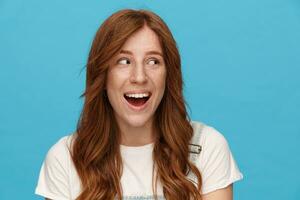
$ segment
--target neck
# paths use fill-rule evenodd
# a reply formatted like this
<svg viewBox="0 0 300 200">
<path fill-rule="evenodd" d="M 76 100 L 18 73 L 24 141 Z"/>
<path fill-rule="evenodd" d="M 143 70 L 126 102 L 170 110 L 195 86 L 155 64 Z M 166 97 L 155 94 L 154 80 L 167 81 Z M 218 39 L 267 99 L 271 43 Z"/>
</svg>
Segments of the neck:
<svg viewBox="0 0 300 200">
<path fill-rule="evenodd" d="M 148 123 L 143 126 L 139 127 L 133 127 L 126 125 L 123 124 L 122 126 L 120 123 L 121 139 L 121 144 L 127 146 L 141 146 L 152 143 L 155 141 L 155 132 L 153 128 L 153 123 L 151 122 L 152 123 Z"/>
</svg>

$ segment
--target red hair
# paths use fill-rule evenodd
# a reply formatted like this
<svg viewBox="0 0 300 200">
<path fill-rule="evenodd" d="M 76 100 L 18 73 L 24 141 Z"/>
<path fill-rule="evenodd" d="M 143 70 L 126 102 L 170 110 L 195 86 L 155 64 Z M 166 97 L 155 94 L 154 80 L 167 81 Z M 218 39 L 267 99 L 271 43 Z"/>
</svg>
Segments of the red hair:
<svg viewBox="0 0 300 200">
<path fill-rule="evenodd" d="M 155 142 L 153 152 L 153 157 L 154 165 L 157 171 L 157 175 L 153 180 L 153 191 L 157 200 L 156 189 L 157 178 L 161 181 L 165 198 L 174 200 L 191 199 L 201 200 L 200 190 L 201 188 L 201 175 L 198 169 L 189 159 L 189 144 L 193 134 L 193 130 L 188 117 L 182 92 L 183 83 L 181 69 L 181 62 L 179 53 L 174 39 L 169 29 L 162 19 L 152 12 L 144 10 L 134 10 L 126 9 L 115 13 L 105 20 L 98 30 L 92 44 L 87 63 L 86 87 L 85 91 L 82 95 L 84 98 L 84 106 L 77 126 L 77 130 L 74 139 L 71 153 L 74 164 L 80 178 L 82 191 L 76 200 L 88 200 L 92 199 L 103 200 L 118 198 L 122 199 L 122 191 L 120 181 L 122 173 L 122 162 L 120 152 L 120 131 L 113 113 L 113 110 L 107 98 L 105 88 L 107 72 L 111 58 L 118 53 L 123 45 L 130 36 L 145 25 L 154 31 L 157 35 L 160 42 L 167 71 L 165 92 L 160 104 L 155 114 L 154 125 L 160 135 Z M 188 179 L 187 175 L 190 171 L 195 174 L 198 180 L 197 185 Z"/>
</svg>

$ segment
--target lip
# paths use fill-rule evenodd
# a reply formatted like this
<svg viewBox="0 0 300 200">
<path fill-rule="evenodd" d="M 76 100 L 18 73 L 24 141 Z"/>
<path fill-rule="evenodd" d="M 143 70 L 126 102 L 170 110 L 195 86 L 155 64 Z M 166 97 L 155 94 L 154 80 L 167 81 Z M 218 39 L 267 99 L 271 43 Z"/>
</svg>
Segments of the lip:
<svg viewBox="0 0 300 200">
<path fill-rule="evenodd" d="M 132 91 L 128 91 L 124 93 L 124 95 L 127 94 L 136 94 L 145 93 L 149 93 L 150 94 L 149 98 L 150 97 L 152 93 L 150 91 L 146 90 L 136 90 Z"/>
<path fill-rule="evenodd" d="M 125 103 L 129 108 L 130 109 L 135 111 L 138 112 L 145 110 L 149 103 L 151 99 L 152 93 L 150 92 L 148 93 L 150 93 L 149 99 L 147 101 L 144 105 L 140 106 L 136 106 L 132 105 L 125 99 L 124 95 L 127 94 L 145 93 L 147 93 L 148 91 L 130 91 L 132 92 L 128 92 L 124 93 L 123 98 L 123 99 L 125 102 Z"/>
</svg>

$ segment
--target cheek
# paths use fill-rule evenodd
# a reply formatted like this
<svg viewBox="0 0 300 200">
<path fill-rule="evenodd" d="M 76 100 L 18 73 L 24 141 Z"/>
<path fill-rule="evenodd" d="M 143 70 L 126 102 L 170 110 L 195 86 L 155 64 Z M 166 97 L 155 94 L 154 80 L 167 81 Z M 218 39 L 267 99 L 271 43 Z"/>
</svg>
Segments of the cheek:
<svg viewBox="0 0 300 200">
<path fill-rule="evenodd" d="M 157 88 L 159 90 L 163 93 L 165 89 L 166 81 L 166 72 L 164 68 L 163 70 L 159 71 L 155 76 L 154 78 L 156 79 L 154 80 Z"/>
<path fill-rule="evenodd" d="M 115 73 L 108 73 L 107 75 L 106 88 L 108 99 L 110 103 L 114 108 L 116 103 L 117 98 L 118 99 L 116 96 L 116 89 L 117 91 L 119 87 L 119 83 L 118 80 L 114 74 Z"/>
<path fill-rule="evenodd" d="M 125 73 L 121 73 L 118 71 L 113 70 L 113 71 L 108 72 L 107 77 L 106 86 L 107 90 L 114 90 L 119 89 L 122 84 L 126 78 L 124 74 Z"/>
<path fill-rule="evenodd" d="M 124 70 L 119 70 L 115 69 L 108 72 L 107 76 L 106 87 L 108 99 L 110 103 L 114 109 L 115 111 L 120 106 L 120 102 L 121 100 L 120 95 L 122 95 L 123 88 L 128 76 L 128 73 Z"/>
<path fill-rule="evenodd" d="M 166 74 L 164 70 L 160 71 L 156 71 L 156 72 L 151 74 L 151 78 L 153 86 L 154 86 L 156 95 L 155 101 L 156 107 L 160 103 L 163 97 L 165 92 L 166 82 Z"/>
</svg>

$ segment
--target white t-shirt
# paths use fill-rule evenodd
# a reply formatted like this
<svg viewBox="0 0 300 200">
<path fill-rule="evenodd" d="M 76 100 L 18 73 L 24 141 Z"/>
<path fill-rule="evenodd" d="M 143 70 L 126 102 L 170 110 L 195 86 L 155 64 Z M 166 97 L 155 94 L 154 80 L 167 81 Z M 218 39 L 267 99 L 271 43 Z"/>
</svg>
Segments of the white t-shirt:
<svg viewBox="0 0 300 200">
<path fill-rule="evenodd" d="M 194 135 L 191 143 L 201 146 L 200 154 L 190 154 L 190 158 L 197 166 L 202 176 L 202 188 L 201 193 L 204 194 L 223 188 L 243 178 L 243 176 L 238 167 L 234 159 L 227 142 L 223 135 L 215 129 L 200 122 L 191 122 L 194 130 Z M 77 173 L 71 158 L 69 150 L 73 133 L 62 138 L 50 148 L 40 170 L 39 179 L 34 193 L 54 200 L 65 200 L 76 199 L 81 192 L 80 185 L 80 180 Z M 120 147 L 123 164 L 123 173 L 121 177 L 121 182 L 123 193 L 123 199 L 152 199 L 153 195 L 152 188 L 152 165 L 153 167 L 152 152 L 154 143 L 142 146 L 134 147 L 121 145 Z M 159 199 L 164 199 L 163 194 L 162 185 L 158 179 L 157 192 Z M 198 147 L 193 145 L 191 150 L 198 150 Z"/>
</svg>

